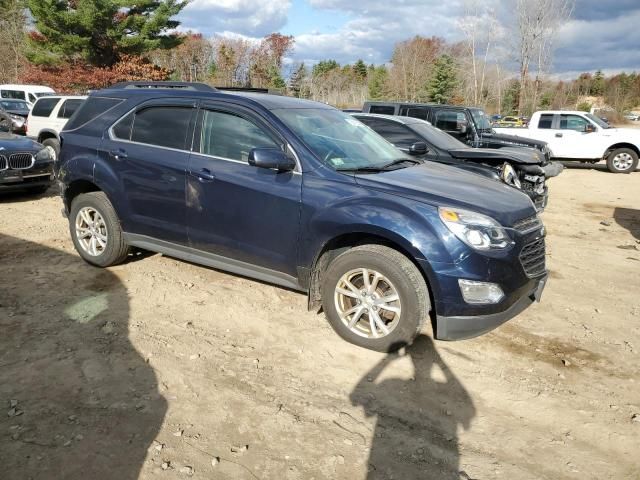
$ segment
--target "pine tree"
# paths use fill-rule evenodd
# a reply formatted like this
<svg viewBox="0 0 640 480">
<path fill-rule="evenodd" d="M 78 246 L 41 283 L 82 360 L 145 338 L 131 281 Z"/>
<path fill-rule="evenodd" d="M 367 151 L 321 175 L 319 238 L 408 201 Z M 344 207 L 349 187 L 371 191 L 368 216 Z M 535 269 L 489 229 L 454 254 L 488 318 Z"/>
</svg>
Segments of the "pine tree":
<svg viewBox="0 0 640 480">
<path fill-rule="evenodd" d="M 369 68 L 368 75 L 368 82 L 369 98 L 372 100 L 380 100 L 384 98 L 385 92 L 385 87 L 388 75 L 387 69 L 383 66 Z"/>
<path fill-rule="evenodd" d="M 600 96 L 604 94 L 604 89 L 605 85 L 604 76 L 601 70 L 598 70 L 594 75 L 590 91 L 591 95 Z"/>
<path fill-rule="evenodd" d="M 298 98 L 303 98 L 303 85 L 307 74 L 305 65 L 302 62 L 297 69 L 293 73 L 290 78 L 289 83 L 289 88 L 293 95 Z"/>
<path fill-rule="evenodd" d="M 458 83 L 456 74 L 454 61 L 452 57 L 446 54 L 439 57 L 434 64 L 434 71 L 433 76 L 428 86 L 428 94 L 431 101 L 442 104 L 449 102 L 454 93 Z"/>
<path fill-rule="evenodd" d="M 319 76 L 324 74 L 334 69 L 340 68 L 340 65 L 334 60 L 322 60 L 313 66 L 312 73 L 313 77 Z"/>
<path fill-rule="evenodd" d="M 282 89 L 286 89 L 286 83 L 283 78 L 278 68 L 274 64 L 268 68 L 269 84 L 269 88 Z"/>
<path fill-rule="evenodd" d="M 367 76 L 367 67 L 363 61 L 362 59 L 358 59 L 352 68 L 355 76 L 359 79 L 361 80 L 365 80 Z"/>
<path fill-rule="evenodd" d="M 112 66 L 124 55 L 141 55 L 151 50 L 162 48 L 172 48 L 180 44 L 182 37 L 168 32 L 178 26 L 179 22 L 171 19 L 187 5 L 188 0 L 26 0 L 27 6 L 33 18 L 35 29 L 29 36 L 30 49 L 28 56 L 32 62 L 40 64 L 53 64 L 71 60 L 80 60 L 96 66 Z"/>
</svg>

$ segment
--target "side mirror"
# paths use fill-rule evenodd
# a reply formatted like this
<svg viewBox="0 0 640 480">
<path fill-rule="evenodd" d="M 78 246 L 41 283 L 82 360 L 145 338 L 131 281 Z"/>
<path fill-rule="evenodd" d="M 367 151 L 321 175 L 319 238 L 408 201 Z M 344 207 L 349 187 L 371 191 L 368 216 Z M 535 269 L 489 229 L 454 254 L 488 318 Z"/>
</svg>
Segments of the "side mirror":
<svg viewBox="0 0 640 480">
<path fill-rule="evenodd" d="M 413 155 L 423 155 L 427 153 L 428 149 L 426 143 L 422 142 L 416 142 L 410 146 L 408 154 Z"/>
<path fill-rule="evenodd" d="M 273 169 L 280 171 L 290 171 L 295 169 L 296 165 L 295 161 L 289 157 L 279 149 L 275 148 L 255 148 L 250 151 L 248 158 L 248 163 L 253 166 L 260 168 Z"/>
<path fill-rule="evenodd" d="M 590 124 L 586 124 L 584 130 L 585 133 L 592 133 L 596 131 L 596 129 L 594 125 Z"/>
</svg>

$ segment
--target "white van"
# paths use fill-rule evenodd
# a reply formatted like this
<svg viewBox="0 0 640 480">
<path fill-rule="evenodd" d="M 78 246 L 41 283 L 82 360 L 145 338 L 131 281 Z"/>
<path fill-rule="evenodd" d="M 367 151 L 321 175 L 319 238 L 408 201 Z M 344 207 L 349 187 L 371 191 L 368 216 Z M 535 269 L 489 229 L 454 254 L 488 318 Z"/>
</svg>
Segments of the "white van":
<svg viewBox="0 0 640 480">
<path fill-rule="evenodd" d="M 30 109 L 39 97 L 52 95 L 56 92 L 51 88 L 46 86 L 34 85 L 4 84 L 0 86 L 0 98 L 7 99 L 15 99 L 26 100 Z"/>
</svg>

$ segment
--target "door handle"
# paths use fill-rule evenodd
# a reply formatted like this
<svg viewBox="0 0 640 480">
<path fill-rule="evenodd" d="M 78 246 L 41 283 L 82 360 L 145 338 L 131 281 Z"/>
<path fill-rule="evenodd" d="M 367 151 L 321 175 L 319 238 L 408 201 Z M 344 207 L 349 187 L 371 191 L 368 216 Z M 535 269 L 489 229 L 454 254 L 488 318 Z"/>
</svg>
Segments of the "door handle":
<svg viewBox="0 0 640 480">
<path fill-rule="evenodd" d="M 205 183 L 211 182 L 215 180 L 215 176 L 209 169 L 205 168 L 204 168 L 197 172 L 190 172 L 191 174 L 197 178 L 200 182 Z"/>
<path fill-rule="evenodd" d="M 127 158 L 128 156 L 127 154 L 124 150 L 120 149 L 110 150 L 109 155 L 112 157 L 116 160 L 123 160 Z"/>
<path fill-rule="evenodd" d="M 563 136 L 563 134 L 561 133 L 557 133 L 556 132 L 555 137 L 562 138 Z"/>
</svg>

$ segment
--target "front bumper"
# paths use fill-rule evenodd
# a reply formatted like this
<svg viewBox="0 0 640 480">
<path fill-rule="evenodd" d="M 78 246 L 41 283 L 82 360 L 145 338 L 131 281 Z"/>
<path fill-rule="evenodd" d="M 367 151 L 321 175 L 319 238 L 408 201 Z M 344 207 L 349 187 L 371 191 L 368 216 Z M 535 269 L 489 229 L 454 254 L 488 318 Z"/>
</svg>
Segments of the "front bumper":
<svg viewBox="0 0 640 480">
<path fill-rule="evenodd" d="M 527 308 L 535 301 L 539 302 L 548 277 L 546 275 L 536 280 L 534 288 L 504 311 L 490 314 L 465 316 L 436 316 L 436 338 L 440 340 L 458 340 L 472 338 L 481 335 L 490 331 L 518 315 Z"/>
<path fill-rule="evenodd" d="M 53 162 L 49 162 L 43 163 L 37 162 L 34 166 L 28 169 L 20 170 L 5 170 L 0 172 L 0 191 L 19 190 L 31 187 L 35 187 L 48 185 L 52 183 L 54 179 L 53 166 Z"/>
</svg>

